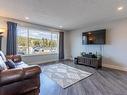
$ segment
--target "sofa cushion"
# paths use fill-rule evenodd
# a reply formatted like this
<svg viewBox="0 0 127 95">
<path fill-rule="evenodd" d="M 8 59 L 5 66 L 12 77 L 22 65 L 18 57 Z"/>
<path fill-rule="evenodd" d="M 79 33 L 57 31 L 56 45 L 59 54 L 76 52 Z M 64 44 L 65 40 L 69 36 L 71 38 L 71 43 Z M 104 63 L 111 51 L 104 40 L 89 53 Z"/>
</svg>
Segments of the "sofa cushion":
<svg viewBox="0 0 127 95">
<path fill-rule="evenodd" d="M 22 61 L 21 56 L 19 55 L 13 55 L 13 62 L 17 63 Z"/>
<path fill-rule="evenodd" d="M 16 68 L 20 68 L 29 67 L 27 64 L 22 61 L 20 62 L 19 62 L 15 64 L 16 66 Z"/>
<path fill-rule="evenodd" d="M 5 62 L 7 66 L 11 69 L 16 67 L 15 63 L 11 60 L 10 59 Z"/>
<path fill-rule="evenodd" d="M 0 57 L 0 71 L 5 70 L 7 70 L 7 67 L 1 56 Z"/>
</svg>

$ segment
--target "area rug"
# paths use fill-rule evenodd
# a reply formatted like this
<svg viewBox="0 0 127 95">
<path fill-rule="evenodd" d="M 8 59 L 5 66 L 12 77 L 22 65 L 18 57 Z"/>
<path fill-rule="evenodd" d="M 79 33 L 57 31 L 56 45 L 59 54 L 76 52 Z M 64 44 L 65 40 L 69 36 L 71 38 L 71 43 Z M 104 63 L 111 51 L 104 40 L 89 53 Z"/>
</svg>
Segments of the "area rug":
<svg viewBox="0 0 127 95">
<path fill-rule="evenodd" d="M 62 88 L 66 88 L 85 78 L 89 77 L 92 73 L 91 73 L 77 69 L 73 67 L 60 63 L 56 64 L 50 65 L 47 66 L 44 66 L 42 69 L 43 74 L 44 74 L 51 79 L 61 86 Z"/>
</svg>

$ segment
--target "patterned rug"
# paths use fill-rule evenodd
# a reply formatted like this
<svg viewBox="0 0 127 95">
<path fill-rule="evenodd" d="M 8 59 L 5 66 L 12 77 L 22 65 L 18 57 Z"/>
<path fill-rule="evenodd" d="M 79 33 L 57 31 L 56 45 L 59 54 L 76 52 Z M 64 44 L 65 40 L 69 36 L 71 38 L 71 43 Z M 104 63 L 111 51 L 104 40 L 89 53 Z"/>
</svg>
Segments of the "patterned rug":
<svg viewBox="0 0 127 95">
<path fill-rule="evenodd" d="M 85 78 L 89 77 L 92 73 L 91 73 L 77 69 L 73 67 L 59 63 L 57 64 L 56 64 L 45 66 L 42 68 L 42 72 L 47 76 L 58 84 L 63 88 L 66 88 Z"/>
</svg>

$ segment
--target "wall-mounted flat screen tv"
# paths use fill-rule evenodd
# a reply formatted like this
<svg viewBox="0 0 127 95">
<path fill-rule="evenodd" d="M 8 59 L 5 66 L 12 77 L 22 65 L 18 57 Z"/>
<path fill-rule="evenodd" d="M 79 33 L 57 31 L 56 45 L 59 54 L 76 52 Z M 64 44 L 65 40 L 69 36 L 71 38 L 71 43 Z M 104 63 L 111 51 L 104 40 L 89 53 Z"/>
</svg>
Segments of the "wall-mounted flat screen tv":
<svg viewBox="0 0 127 95">
<path fill-rule="evenodd" d="M 85 32 L 82 33 L 82 44 L 85 45 L 93 45 L 91 44 L 95 45 L 93 44 L 98 45 L 106 44 L 106 29 L 100 29 L 102 30 L 97 30 L 93 31 Z"/>
</svg>

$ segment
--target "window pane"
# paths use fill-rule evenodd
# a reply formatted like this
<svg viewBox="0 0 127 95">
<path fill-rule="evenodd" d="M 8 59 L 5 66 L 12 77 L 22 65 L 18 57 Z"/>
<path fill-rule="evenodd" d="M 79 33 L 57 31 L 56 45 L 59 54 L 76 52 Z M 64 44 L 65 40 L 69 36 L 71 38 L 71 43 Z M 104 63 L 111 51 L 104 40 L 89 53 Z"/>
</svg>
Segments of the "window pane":
<svg viewBox="0 0 127 95">
<path fill-rule="evenodd" d="M 28 32 L 26 28 L 21 27 L 17 27 L 17 46 L 18 54 L 22 54 L 23 55 L 28 54 Z"/>
<path fill-rule="evenodd" d="M 54 53 L 58 53 L 55 51 L 59 49 L 55 49 L 57 48 L 57 44 L 56 44 L 58 40 L 57 38 L 57 34 L 56 33 L 53 37 L 54 40 L 52 40 L 52 36 L 51 32 L 37 30 L 31 29 L 29 31 L 29 54 L 45 54 Z"/>
<path fill-rule="evenodd" d="M 35 29 L 27 29 L 19 27 L 21 29 L 18 29 L 18 53 L 21 54 L 31 54 L 29 55 L 36 54 L 47 54 L 54 53 L 58 53 L 58 35 L 59 37 L 58 33 L 53 33 L 48 31 L 44 31 Z"/>
<path fill-rule="evenodd" d="M 58 45 L 59 47 L 58 42 L 58 34 L 52 34 L 52 52 L 57 53 L 58 53 Z"/>
</svg>

